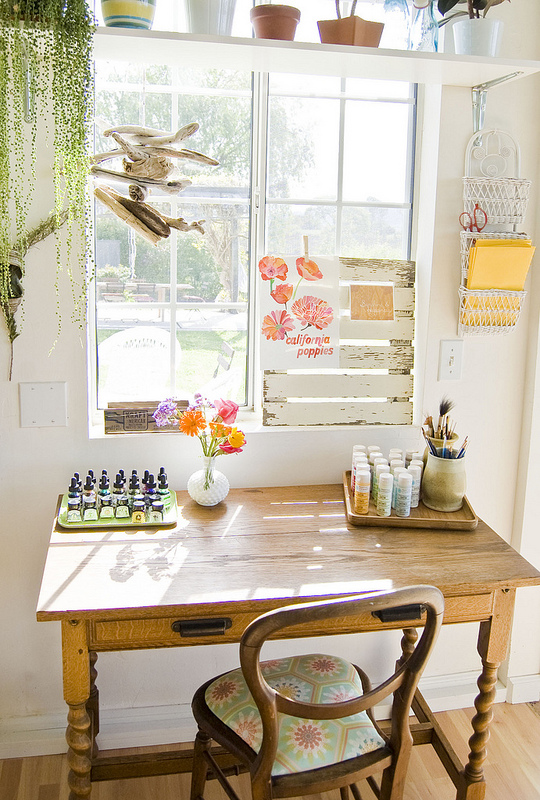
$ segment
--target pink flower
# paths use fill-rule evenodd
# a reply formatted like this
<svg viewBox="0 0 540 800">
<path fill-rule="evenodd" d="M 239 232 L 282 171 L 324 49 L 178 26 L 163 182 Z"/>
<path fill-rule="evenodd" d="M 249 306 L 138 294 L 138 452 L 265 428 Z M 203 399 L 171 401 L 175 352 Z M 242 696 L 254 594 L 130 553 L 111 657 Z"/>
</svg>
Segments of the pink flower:
<svg viewBox="0 0 540 800">
<path fill-rule="evenodd" d="M 323 276 L 317 264 L 312 260 L 301 257 L 296 260 L 296 265 L 299 275 L 309 281 L 313 281 L 321 279 Z"/>
<path fill-rule="evenodd" d="M 295 302 L 291 307 L 291 311 L 299 320 L 320 330 L 327 327 L 333 320 L 333 311 L 326 301 L 313 296 L 304 296 Z"/>
<path fill-rule="evenodd" d="M 239 408 L 238 404 L 231 400 L 225 399 L 220 399 L 213 401 L 218 415 L 226 425 L 231 425 L 235 421 Z"/>
<path fill-rule="evenodd" d="M 272 339 L 274 341 L 282 340 L 286 338 L 288 332 L 294 330 L 294 322 L 284 309 L 283 311 L 274 311 L 264 317 L 262 327 L 262 332 L 268 340 Z"/>
<path fill-rule="evenodd" d="M 283 280 L 286 278 L 288 270 L 287 264 L 282 258 L 271 256 L 266 256 L 259 261 L 259 268 L 262 279 L 267 281 L 276 279 Z"/>
<path fill-rule="evenodd" d="M 293 285 L 289 284 L 281 283 L 276 286 L 270 294 L 277 304 L 286 304 L 292 295 L 293 289 Z"/>
</svg>

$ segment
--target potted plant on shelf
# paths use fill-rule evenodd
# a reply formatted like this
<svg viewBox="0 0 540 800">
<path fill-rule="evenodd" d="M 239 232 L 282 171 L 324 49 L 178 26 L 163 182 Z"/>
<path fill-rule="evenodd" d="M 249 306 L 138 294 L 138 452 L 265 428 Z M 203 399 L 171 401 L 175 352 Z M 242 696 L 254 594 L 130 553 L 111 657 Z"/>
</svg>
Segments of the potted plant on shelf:
<svg viewBox="0 0 540 800">
<path fill-rule="evenodd" d="M 1 0 L 0 5 L 0 95 L 4 98 L 0 105 L 0 307 L 4 317 L 11 346 L 18 333 L 14 315 L 22 292 L 21 281 L 24 271 L 23 259 L 36 229 L 29 225 L 36 181 L 37 143 L 42 121 L 53 146 L 53 174 L 54 208 L 45 228 L 50 232 L 56 231 L 67 221 L 67 252 L 57 237 L 57 271 L 70 260 L 75 234 L 82 234 L 82 243 L 78 251 L 78 262 L 84 277 L 86 264 L 87 223 L 89 218 L 86 196 L 88 125 L 93 102 L 92 57 L 93 20 L 86 0 Z M 82 322 L 85 311 L 85 281 L 74 278 L 75 318 Z"/>
<path fill-rule="evenodd" d="M 317 22 L 321 43 L 353 45 L 371 47 L 378 47 L 383 32 L 384 24 L 379 22 L 365 20 L 355 15 L 357 0 L 353 0 L 349 17 L 341 17 L 340 0 L 335 0 L 337 19 L 333 20 L 322 20 Z"/>
<path fill-rule="evenodd" d="M 250 17 L 256 38 L 260 38 L 280 40 L 293 41 L 296 32 L 296 28 L 301 16 L 301 12 L 297 8 L 286 5 L 268 3 L 268 4 L 257 5 L 250 9 Z"/>
<path fill-rule="evenodd" d="M 451 21 L 453 22 L 452 28 L 455 52 L 462 55 L 477 55 L 493 57 L 497 56 L 500 48 L 503 25 L 501 20 L 485 17 L 492 6 L 500 4 L 506 0 L 438 0 L 438 10 L 444 16 L 458 4 L 467 4 L 467 10 L 459 10 L 442 20 L 439 24 L 443 25 Z M 464 19 L 455 19 L 458 17 L 464 17 Z"/>
</svg>

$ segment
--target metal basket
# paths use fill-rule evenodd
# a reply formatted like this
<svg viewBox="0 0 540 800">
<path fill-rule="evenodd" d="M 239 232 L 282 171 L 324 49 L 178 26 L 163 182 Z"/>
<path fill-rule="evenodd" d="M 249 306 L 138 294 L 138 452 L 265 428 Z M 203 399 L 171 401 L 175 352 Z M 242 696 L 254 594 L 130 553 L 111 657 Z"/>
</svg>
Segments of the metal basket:
<svg viewBox="0 0 540 800">
<path fill-rule="evenodd" d="M 478 239 L 528 239 L 528 234 L 521 232 L 486 232 L 482 231 L 481 233 L 467 232 L 462 231 L 460 234 L 461 273 L 461 282 L 466 288 L 468 276 L 469 256 L 470 249 Z"/>
<path fill-rule="evenodd" d="M 477 204 L 487 215 L 487 225 L 502 224 L 514 225 L 522 223 L 526 212 L 530 193 L 531 181 L 520 177 L 520 151 L 517 143 L 508 133 L 498 130 L 482 130 L 472 136 L 468 143 L 465 160 L 465 176 L 463 180 L 463 196 L 464 210 L 472 215 Z"/>
<path fill-rule="evenodd" d="M 460 304 L 458 330 L 460 335 L 487 335 L 508 333 L 516 327 L 527 291 L 485 290 L 470 290 L 459 287 Z"/>
</svg>

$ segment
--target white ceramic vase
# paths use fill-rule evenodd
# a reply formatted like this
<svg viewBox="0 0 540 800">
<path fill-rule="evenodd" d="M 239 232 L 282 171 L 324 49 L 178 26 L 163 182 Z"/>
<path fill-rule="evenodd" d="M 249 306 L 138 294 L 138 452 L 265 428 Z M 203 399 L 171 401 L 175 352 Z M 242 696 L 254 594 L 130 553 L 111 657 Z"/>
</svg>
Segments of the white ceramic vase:
<svg viewBox="0 0 540 800">
<path fill-rule="evenodd" d="M 186 5 L 188 28 L 190 33 L 200 34 L 223 35 L 231 35 L 235 9 L 236 4 L 236 0 L 186 0 Z"/>
<path fill-rule="evenodd" d="M 225 499 L 229 491 L 229 482 L 225 475 L 219 471 L 215 469 L 215 463 L 216 457 L 211 458 L 203 456 L 203 469 L 196 472 L 189 478 L 187 485 L 187 491 L 191 498 L 198 504 L 202 506 L 213 506 Z"/>
<path fill-rule="evenodd" d="M 499 53 L 503 28 L 503 24 L 500 20 L 482 17 L 477 19 L 465 19 L 454 22 L 452 28 L 455 53 L 462 55 L 475 55 L 489 57 L 497 57 Z"/>
</svg>

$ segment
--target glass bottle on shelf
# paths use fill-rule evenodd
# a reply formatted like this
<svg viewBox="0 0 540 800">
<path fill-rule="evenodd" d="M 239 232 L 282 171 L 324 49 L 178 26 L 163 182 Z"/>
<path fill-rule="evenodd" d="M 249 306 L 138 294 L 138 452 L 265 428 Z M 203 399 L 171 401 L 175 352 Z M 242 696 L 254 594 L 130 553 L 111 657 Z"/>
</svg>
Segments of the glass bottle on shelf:
<svg viewBox="0 0 540 800">
<path fill-rule="evenodd" d="M 409 42 L 411 23 L 411 14 L 407 0 L 384 0 L 383 15 L 382 19 L 384 26 L 380 44 L 380 48 L 397 49 L 401 49 L 405 50 L 409 48 Z"/>
<path fill-rule="evenodd" d="M 438 46 L 438 25 L 434 17 L 432 0 L 413 0 L 412 18 L 408 50 L 428 52 L 437 52 Z"/>
</svg>

